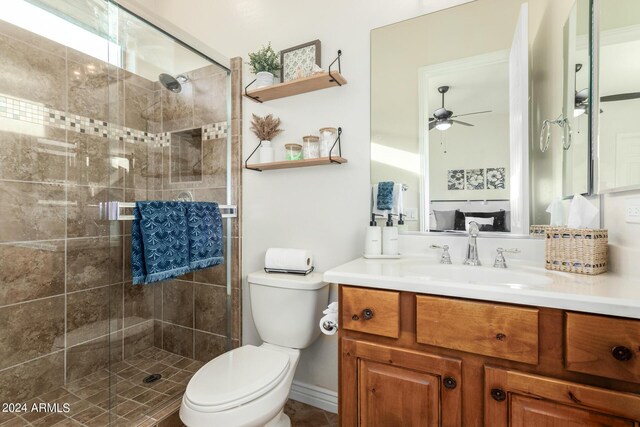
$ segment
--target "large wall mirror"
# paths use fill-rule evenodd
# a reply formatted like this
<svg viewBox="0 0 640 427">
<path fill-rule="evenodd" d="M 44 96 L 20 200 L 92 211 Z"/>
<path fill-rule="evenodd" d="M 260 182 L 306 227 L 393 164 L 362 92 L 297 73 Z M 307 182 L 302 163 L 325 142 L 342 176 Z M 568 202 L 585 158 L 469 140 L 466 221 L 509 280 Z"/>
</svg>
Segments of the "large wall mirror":
<svg viewBox="0 0 640 427">
<path fill-rule="evenodd" d="M 607 192 L 640 189 L 640 0 L 599 0 L 595 11 L 599 11 L 599 110 L 599 135 L 598 146 L 600 192 Z"/>
<path fill-rule="evenodd" d="M 504 235 L 528 236 L 529 224 L 548 224 L 547 205 L 565 193 L 587 193 L 589 189 L 589 120 L 574 116 L 578 97 L 590 91 L 589 26 L 589 0 L 478 0 L 466 4 L 373 30 L 371 34 L 371 179 L 374 192 L 376 183 L 387 181 L 405 184 L 404 209 L 408 231 L 421 232 L 465 232 L 470 220 L 476 221 L 483 231 Z M 550 125 L 550 144 L 543 154 L 539 147 L 541 125 L 546 119 L 563 125 Z M 571 141 L 566 133 L 569 128 L 573 129 Z"/>
</svg>

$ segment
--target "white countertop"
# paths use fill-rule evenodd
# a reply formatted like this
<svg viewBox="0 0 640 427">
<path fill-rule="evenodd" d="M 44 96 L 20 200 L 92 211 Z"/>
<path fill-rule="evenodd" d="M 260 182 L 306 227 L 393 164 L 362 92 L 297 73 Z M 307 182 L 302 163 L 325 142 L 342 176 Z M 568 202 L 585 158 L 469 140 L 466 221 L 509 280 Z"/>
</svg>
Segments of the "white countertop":
<svg viewBox="0 0 640 427">
<path fill-rule="evenodd" d="M 493 267 L 460 266 L 459 260 L 453 260 L 454 266 L 439 265 L 433 257 L 404 257 L 400 259 L 371 259 L 359 258 L 330 270 L 324 273 L 324 280 L 333 283 L 373 288 L 396 290 L 420 293 L 562 309 L 640 319 L 640 278 L 620 277 L 609 273 L 593 276 L 554 272 L 522 263 L 511 261 L 507 270 L 542 279 L 542 284 L 520 286 L 516 283 L 510 284 L 492 284 L 482 280 L 482 275 L 492 274 Z M 429 269 L 439 270 L 441 276 L 447 267 L 454 267 L 451 273 L 465 269 L 474 269 L 472 275 L 477 275 L 479 279 L 465 282 L 442 277 L 438 278 L 430 277 Z"/>
</svg>

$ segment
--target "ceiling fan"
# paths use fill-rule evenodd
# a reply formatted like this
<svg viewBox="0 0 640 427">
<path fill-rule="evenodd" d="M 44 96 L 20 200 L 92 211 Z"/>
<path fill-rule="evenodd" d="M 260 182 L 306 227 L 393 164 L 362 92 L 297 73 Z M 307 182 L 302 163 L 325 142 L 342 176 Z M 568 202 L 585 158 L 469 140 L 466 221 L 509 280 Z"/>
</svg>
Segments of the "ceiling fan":
<svg viewBox="0 0 640 427">
<path fill-rule="evenodd" d="M 575 97 L 574 118 L 587 113 L 589 101 L 589 87 L 575 92 Z M 628 93 L 624 93 L 605 96 L 600 97 L 600 102 L 612 102 L 636 99 L 640 99 L 640 92 L 630 92 Z M 582 68 L 582 64 L 576 64 L 575 69 L 576 74 Z M 600 113 L 604 112 L 601 108 Z"/>
<path fill-rule="evenodd" d="M 438 92 L 442 94 L 442 107 L 437 109 L 433 113 L 433 117 L 429 119 L 429 130 L 436 129 L 443 131 L 448 129 L 455 123 L 466 126 L 475 126 L 472 124 L 453 119 L 460 117 L 476 114 L 489 113 L 491 110 L 462 114 L 454 116 L 452 110 L 447 110 L 444 106 L 444 98 L 450 87 L 448 86 L 442 86 L 438 88 Z"/>
</svg>

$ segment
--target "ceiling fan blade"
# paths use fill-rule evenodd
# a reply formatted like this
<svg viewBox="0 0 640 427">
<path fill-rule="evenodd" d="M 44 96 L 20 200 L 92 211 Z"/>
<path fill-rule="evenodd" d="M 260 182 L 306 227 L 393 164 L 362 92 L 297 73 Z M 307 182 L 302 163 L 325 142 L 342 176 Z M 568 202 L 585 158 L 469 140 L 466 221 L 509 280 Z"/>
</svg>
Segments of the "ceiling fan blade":
<svg viewBox="0 0 640 427">
<path fill-rule="evenodd" d="M 437 122 L 435 121 L 431 122 L 429 124 L 429 130 L 431 130 L 435 128 Z"/>
<path fill-rule="evenodd" d="M 640 98 L 640 92 L 630 92 L 632 93 L 627 93 L 605 96 L 601 97 L 600 100 L 602 102 L 607 102 L 622 101 L 627 100 L 636 99 Z"/>
<path fill-rule="evenodd" d="M 452 120 L 452 122 L 462 125 L 467 126 L 475 126 L 472 124 L 468 123 L 457 120 Z"/>
<path fill-rule="evenodd" d="M 430 117 L 428 121 L 431 122 L 437 119 L 434 118 L 432 116 L 431 119 Z"/>
<path fill-rule="evenodd" d="M 486 111 L 482 111 L 470 113 L 461 114 L 454 116 L 451 117 L 453 118 L 465 116 L 479 114 L 488 113 L 492 112 L 492 110 L 488 110 Z"/>
</svg>

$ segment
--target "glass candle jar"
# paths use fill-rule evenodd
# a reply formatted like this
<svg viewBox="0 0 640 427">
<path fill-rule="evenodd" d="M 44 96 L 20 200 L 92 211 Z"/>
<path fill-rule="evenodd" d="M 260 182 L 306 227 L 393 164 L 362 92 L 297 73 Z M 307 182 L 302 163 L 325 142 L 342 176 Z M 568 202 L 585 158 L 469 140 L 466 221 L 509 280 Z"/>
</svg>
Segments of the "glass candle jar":
<svg viewBox="0 0 640 427">
<path fill-rule="evenodd" d="M 316 136 L 309 135 L 303 137 L 303 158 L 308 159 L 316 158 L 320 157 L 320 143 L 319 145 L 320 138 Z"/>
<path fill-rule="evenodd" d="M 287 144 L 285 145 L 286 155 L 286 160 L 302 160 L 303 158 L 302 145 L 298 144 L 292 144 Z"/>
<path fill-rule="evenodd" d="M 320 135 L 320 157 L 329 157 L 331 149 L 337 137 L 337 129 L 333 127 L 327 127 L 319 129 Z M 337 155 L 334 151 L 331 155 Z"/>
</svg>

